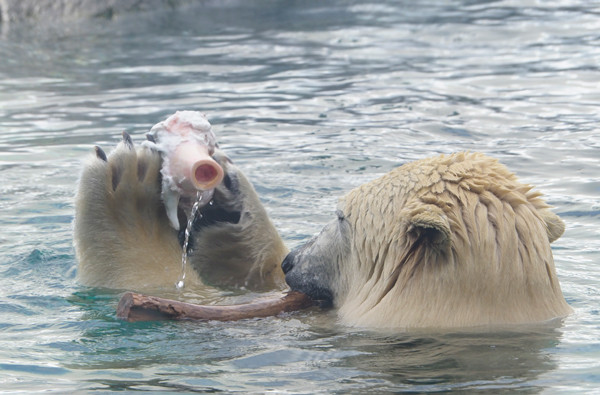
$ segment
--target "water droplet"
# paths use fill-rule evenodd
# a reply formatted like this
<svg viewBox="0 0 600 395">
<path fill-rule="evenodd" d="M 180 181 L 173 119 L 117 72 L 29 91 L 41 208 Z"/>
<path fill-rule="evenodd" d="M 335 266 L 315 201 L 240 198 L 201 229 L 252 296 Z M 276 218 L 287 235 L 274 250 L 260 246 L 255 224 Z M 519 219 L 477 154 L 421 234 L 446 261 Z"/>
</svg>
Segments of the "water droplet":
<svg viewBox="0 0 600 395">
<path fill-rule="evenodd" d="M 188 253 L 189 238 L 195 218 L 198 214 L 202 218 L 201 214 L 198 213 L 202 199 L 203 195 L 201 191 L 197 191 L 196 200 L 192 208 L 190 216 L 187 223 L 184 240 L 183 246 L 182 259 L 182 271 L 181 275 L 180 280 L 176 285 L 177 289 L 182 289 L 184 286 L 184 282 L 186 273 L 186 269 Z"/>
</svg>

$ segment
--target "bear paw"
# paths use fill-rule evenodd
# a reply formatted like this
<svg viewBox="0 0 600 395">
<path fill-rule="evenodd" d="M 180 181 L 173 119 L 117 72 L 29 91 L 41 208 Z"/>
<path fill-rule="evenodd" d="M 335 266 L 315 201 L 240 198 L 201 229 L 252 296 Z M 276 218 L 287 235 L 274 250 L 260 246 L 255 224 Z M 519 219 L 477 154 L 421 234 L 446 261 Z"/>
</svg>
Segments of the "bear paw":
<svg viewBox="0 0 600 395">
<path fill-rule="evenodd" d="M 181 273 L 181 249 L 176 231 L 170 226 L 161 197 L 161 155 L 154 150 L 143 146 L 136 149 L 128 133 L 123 133 L 123 139 L 109 156 L 99 147 L 95 147 L 95 155 L 88 161 L 81 175 L 75 205 L 74 231 L 76 251 L 79 262 L 79 276 L 84 284 L 124 288 L 141 282 L 131 277 L 142 277 L 144 284 L 156 282 L 163 283 L 166 275 L 173 283 Z"/>
</svg>

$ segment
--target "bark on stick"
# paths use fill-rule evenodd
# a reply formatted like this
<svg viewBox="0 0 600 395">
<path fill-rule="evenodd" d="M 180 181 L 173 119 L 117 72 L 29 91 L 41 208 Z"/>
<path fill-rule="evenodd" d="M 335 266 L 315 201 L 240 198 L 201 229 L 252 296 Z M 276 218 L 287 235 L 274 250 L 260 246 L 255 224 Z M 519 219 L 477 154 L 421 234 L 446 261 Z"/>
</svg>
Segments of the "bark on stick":
<svg viewBox="0 0 600 395">
<path fill-rule="evenodd" d="M 274 316 L 284 312 L 297 311 L 314 305 L 313 301 L 303 293 L 292 291 L 277 299 L 269 299 L 237 305 L 199 305 L 130 292 L 125 293 L 121 298 L 117 308 L 117 317 L 131 322 L 140 321 L 171 320 L 207 320 L 232 321 L 250 318 Z"/>
</svg>

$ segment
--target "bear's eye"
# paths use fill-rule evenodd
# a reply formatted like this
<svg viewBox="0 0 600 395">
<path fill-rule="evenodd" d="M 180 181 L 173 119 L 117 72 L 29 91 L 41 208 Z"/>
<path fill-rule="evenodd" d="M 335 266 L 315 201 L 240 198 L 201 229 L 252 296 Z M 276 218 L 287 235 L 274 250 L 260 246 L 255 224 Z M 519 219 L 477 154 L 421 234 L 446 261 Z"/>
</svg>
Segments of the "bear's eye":
<svg viewBox="0 0 600 395">
<path fill-rule="evenodd" d="M 339 221 L 343 221 L 345 219 L 345 215 L 344 215 L 343 211 L 340 210 L 336 210 L 336 215 Z"/>
</svg>

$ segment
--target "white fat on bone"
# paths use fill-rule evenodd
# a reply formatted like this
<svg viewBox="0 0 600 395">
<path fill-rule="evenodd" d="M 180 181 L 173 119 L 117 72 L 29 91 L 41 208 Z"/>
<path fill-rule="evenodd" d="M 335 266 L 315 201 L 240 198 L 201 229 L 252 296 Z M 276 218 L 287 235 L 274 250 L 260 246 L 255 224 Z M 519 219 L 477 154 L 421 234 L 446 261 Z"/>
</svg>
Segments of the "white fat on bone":
<svg viewBox="0 0 600 395">
<path fill-rule="evenodd" d="M 161 194 L 171 226 L 177 230 L 180 228 L 177 213 L 179 203 L 181 196 L 191 197 L 196 195 L 199 190 L 202 194 L 202 200 L 205 204 L 211 199 L 215 188 L 223 180 L 223 171 L 221 167 L 211 156 L 214 152 L 216 143 L 216 138 L 208 121 L 203 114 L 195 111 L 178 111 L 165 120 L 154 125 L 149 133 L 153 137 L 154 142 L 146 141 L 144 145 L 157 150 L 162 155 L 163 163 L 161 170 L 162 178 L 162 190 Z"/>
</svg>

